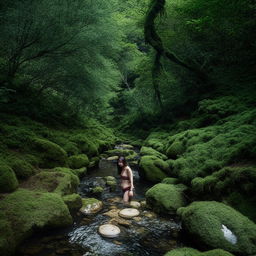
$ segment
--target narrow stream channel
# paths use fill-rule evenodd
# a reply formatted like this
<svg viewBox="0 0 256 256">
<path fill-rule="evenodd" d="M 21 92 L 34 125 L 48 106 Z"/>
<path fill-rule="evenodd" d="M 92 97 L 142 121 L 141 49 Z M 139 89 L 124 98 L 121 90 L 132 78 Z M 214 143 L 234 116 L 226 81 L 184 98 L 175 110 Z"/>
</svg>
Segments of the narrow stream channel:
<svg viewBox="0 0 256 256">
<path fill-rule="evenodd" d="M 115 191 L 111 191 L 109 187 L 105 187 L 104 191 L 97 197 L 91 194 L 91 188 L 101 184 L 104 176 L 114 176 L 120 185 L 120 180 L 117 173 L 116 162 L 102 159 L 98 168 L 90 171 L 81 181 L 78 192 L 82 197 L 94 197 L 102 201 L 104 205 L 103 209 L 95 215 L 84 216 L 78 213 L 72 227 L 55 231 L 47 231 L 34 236 L 26 241 L 20 248 L 17 255 L 24 256 L 55 256 L 59 255 L 72 256 L 127 256 L 131 255 L 136 256 L 144 256 L 149 255 L 156 256 L 162 255 L 172 249 L 182 246 L 179 236 L 181 225 L 169 216 L 159 216 L 146 209 L 140 209 L 140 215 L 136 220 L 132 220 L 130 225 L 120 225 L 121 233 L 119 237 L 110 239 L 102 237 L 98 232 L 99 226 L 108 222 L 110 217 L 103 214 L 114 208 L 117 209 L 125 208 L 120 201 L 122 194 L 120 187 L 118 185 Z M 132 165 L 131 167 L 134 173 L 135 195 L 134 200 L 139 202 L 145 200 L 145 192 L 152 184 L 141 181 L 139 178 L 137 167 Z"/>
</svg>

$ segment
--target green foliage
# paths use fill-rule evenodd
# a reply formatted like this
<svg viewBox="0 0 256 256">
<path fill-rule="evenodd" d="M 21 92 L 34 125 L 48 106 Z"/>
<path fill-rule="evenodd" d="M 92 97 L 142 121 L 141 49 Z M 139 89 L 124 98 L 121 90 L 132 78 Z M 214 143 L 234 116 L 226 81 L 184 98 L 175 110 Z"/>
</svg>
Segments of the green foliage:
<svg viewBox="0 0 256 256">
<path fill-rule="evenodd" d="M 13 170 L 13 169 L 8 166 L 1 163 L 0 168 L 0 192 L 11 192 L 15 190 L 18 186 L 18 182 L 15 174 Z"/>
<path fill-rule="evenodd" d="M 183 207 L 178 209 L 177 213 L 181 216 L 184 228 L 193 238 L 195 242 L 203 244 L 210 248 L 220 248 L 236 254 L 251 255 L 255 254 L 256 250 L 255 242 L 256 234 L 256 225 L 246 217 L 232 208 L 224 204 L 213 201 L 205 201 L 201 202 L 194 202 L 187 207 Z M 224 236 L 222 231 L 223 227 L 224 224 L 237 238 L 237 243 L 230 243 Z"/>
<path fill-rule="evenodd" d="M 148 205 L 155 211 L 159 213 L 162 213 L 175 214 L 177 209 L 186 205 L 186 201 L 182 193 L 183 189 L 181 189 L 175 185 L 169 184 L 160 183 L 155 185 L 146 192 L 146 200 Z"/>
</svg>

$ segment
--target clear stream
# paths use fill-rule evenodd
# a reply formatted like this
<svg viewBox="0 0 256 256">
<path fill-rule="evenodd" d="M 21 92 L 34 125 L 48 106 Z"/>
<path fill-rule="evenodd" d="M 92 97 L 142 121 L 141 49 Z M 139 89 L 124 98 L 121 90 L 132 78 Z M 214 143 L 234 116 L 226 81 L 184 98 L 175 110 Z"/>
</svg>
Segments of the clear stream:
<svg viewBox="0 0 256 256">
<path fill-rule="evenodd" d="M 64 256 L 107 256 L 111 255 L 116 256 L 144 256 L 148 255 L 157 256 L 162 255 L 172 249 L 183 246 L 180 240 L 179 235 L 181 228 L 180 223 L 169 216 L 160 216 L 154 217 L 149 210 L 140 209 L 141 213 L 140 218 L 136 220 L 132 220 L 131 226 L 120 226 L 121 232 L 119 237 L 110 239 L 101 237 L 98 232 L 98 227 L 103 224 L 107 223 L 111 218 L 102 214 L 108 211 L 114 207 L 121 208 L 125 207 L 120 202 L 116 203 L 110 199 L 121 197 L 122 193 L 119 185 L 116 190 L 112 192 L 107 186 L 98 198 L 103 201 L 104 206 L 102 210 L 95 215 L 85 216 L 78 213 L 75 219 L 73 226 L 65 229 L 51 230 L 35 235 L 26 241 L 18 250 L 17 255 L 22 256 L 56 256 L 60 255 Z M 98 168 L 90 171 L 81 181 L 78 192 L 82 197 L 96 197 L 90 193 L 91 188 L 101 184 L 104 176 L 115 176 L 120 184 L 120 181 L 115 162 L 109 161 L 102 159 Z M 151 185 L 140 180 L 136 166 L 131 166 L 134 174 L 135 196 L 133 200 L 140 201 L 144 200 L 145 192 Z"/>
</svg>

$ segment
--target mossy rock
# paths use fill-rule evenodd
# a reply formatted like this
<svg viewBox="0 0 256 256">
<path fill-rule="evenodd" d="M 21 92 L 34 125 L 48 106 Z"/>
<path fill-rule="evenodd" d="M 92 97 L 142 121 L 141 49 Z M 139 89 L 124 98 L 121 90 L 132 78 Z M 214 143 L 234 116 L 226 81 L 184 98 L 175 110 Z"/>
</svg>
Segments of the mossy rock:
<svg viewBox="0 0 256 256">
<path fill-rule="evenodd" d="M 73 142 L 70 142 L 66 143 L 63 147 L 63 149 L 67 152 L 68 156 L 77 155 L 80 153 L 81 153 L 79 149 L 78 148 L 77 144 Z"/>
<path fill-rule="evenodd" d="M 86 215 L 94 214 L 100 211 L 103 207 L 103 203 L 101 201 L 94 198 L 82 198 L 82 207 L 80 208 L 80 212 Z"/>
<path fill-rule="evenodd" d="M 256 225 L 246 217 L 234 209 L 222 203 L 214 201 L 204 201 L 200 202 L 194 202 L 187 207 L 183 207 L 178 209 L 177 213 L 181 216 L 184 230 L 192 237 L 194 241 L 210 249 L 219 248 L 226 250 L 232 253 L 244 255 L 252 255 L 256 253 Z"/>
<path fill-rule="evenodd" d="M 79 178 L 74 174 L 67 168 L 60 168 L 56 170 L 43 171 L 29 178 L 23 185 L 23 187 L 28 189 L 30 190 L 34 190 L 44 192 L 53 192 L 57 193 L 61 195 L 65 195 L 75 193 L 79 184 Z"/>
<path fill-rule="evenodd" d="M 139 174 L 141 178 L 155 183 L 160 182 L 165 178 L 166 178 L 169 171 L 169 165 L 164 161 L 154 156 L 142 156 L 139 162 Z"/>
<path fill-rule="evenodd" d="M 68 207 L 71 213 L 72 212 L 73 212 L 80 209 L 82 206 L 82 199 L 80 195 L 75 193 L 68 195 L 62 197 L 63 200 Z"/>
<path fill-rule="evenodd" d="M 117 187 L 117 183 L 116 180 L 107 180 L 106 183 L 107 186 L 109 186 L 111 191 L 115 191 Z"/>
<path fill-rule="evenodd" d="M 180 248 L 172 250 L 165 254 L 164 256 L 234 256 L 234 255 L 228 252 L 221 249 L 216 249 L 204 252 L 201 252 L 197 250 L 192 248 L 184 247 L 185 248 Z"/>
<path fill-rule="evenodd" d="M 45 193 L 23 189 L 18 189 L 18 190 L 8 195 L 0 201 L 0 211 L 3 218 L 0 222 L 0 226 L 3 223 L 6 229 L 4 233 L 0 232 L 1 236 L 0 241 L 0 252 L 5 252 L 1 255 L 9 256 L 16 246 L 20 244 L 27 238 L 33 234 L 35 230 L 46 228 L 55 228 L 67 226 L 72 224 L 72 218 L 66 205 L 59 194 L 53 193 Z"/>
<path fill-rule="evenodd" d="M 72 173 L 73 173 L 79 177 L 80 178 L 81 178 L 86 175 L 87 172 L 87 168 L 85 167 L 77 169 L 72 169 Z"/>
<path fill-rule="evenodd" d="M 106 182 L 109 181 L 115 181 L 116 183 L 116 178 L 113 176 L 105 176 L 104 179 Z"/>
<path fill-rule="evenodd" d="M 11 159 L 9 164 L 11 168 L 12 168 L 15 173 L 17 178 L 20 179 L 25 179 L 35 174 L 35 171 L 32 165 L 24 160 L 14 158 L 16 159 Z"/>
<path fill-rule="evenodd" d="M 90 160 L 90 162 L 88 168 L 94 168 L 99 166 L 100 158 L 98 157 L 92 157 Z"/>
<path fill-rule="evenodd" d="M 134 155 L 135 152 L 133 150 L 125 149 L 114 149 L 110 150 L 103 152 L 105 153 L 109 156 L 123 156 L 127 158 L 129 156 Z"/>
<path fill-rule="evenodd" d="M 155 156 L 163 160 L 167 160 L 167 156 L 150 147 L 147 147 L 143 146 L 140 150 L 140 155 L 142 156 L 146 155 L 150 155 Z"/>
<path fill-rule="evenodd" d="M 76 155 L 69 157 L 68 161 L 70 168 L 77 169 L 84 167 L 87 167 L 89 164 L 89 160 L 87 156 L 88 155 L 82 154 L 78 155 Z"/>
<path fill-rule="evenodd" d="M 40 158 L 40 167 L 47 168 L 53 168 L 59 166 L 66 166 L 67 160 L 67 154 L 63 148 L 62 148 L 58 145 L 48 140 L 44 139 L 40 139 L 36 138 L 35 140 L 34 138 L 34 143 L 33 148 L 39 153 L 38 155 Z"/>
<path fill-rule="evenodd" d="M 100 186 L 97 186 L 93 188 L 92 191 L 93 194 L 101 194 L 104 190 L 104 188 Z"/>
<path fill-rule="evenodd" d="M 166 184 L 160 183 L 155 185 L 146 192 L 146 199 L 147 205 L 148 205 L 155 211 L 161 213 L 175 214 L 177 209 L 181 207 L 186 205 L 186 201 L 184 197 L 182 192 L 183 190 L 176 186 L 171 184 Z"/>
<path fill-rule="evenodd" d="M 88 139 L 86 134 L 78 134 L 71 137 L 70 136 L 70 140 L 74 142 L 78 147 L 81 152 L 86 154 L 86 155 L 90 157 L 99 155 L 98 154 L 98 149 L 96 144 L 94 143 L 89 139 Z"/>
<path fill-rule="evenodd" d="M 11 192 L 15 190 L 18 186 L 18 181 L 14 172 L 9 166 L 5 165 L 0 165 L 0 192 Z"/>
<path fill-rule="evenodd" d="M 166 152 L 166 155 L 169 157 L 167 158 L 175 159 L 185 151 L 185 148 L 181 141 L 176 141 L 172 143 L 168 148 Z"/>
<path fill-rule="evenodd" d="M 161 182 L 161 183 L 168 184 L 175 184 L 179 183 L 179 180 L 176 178 L 166 177 L 168 178 L 163 179 Z"/>
</svg>

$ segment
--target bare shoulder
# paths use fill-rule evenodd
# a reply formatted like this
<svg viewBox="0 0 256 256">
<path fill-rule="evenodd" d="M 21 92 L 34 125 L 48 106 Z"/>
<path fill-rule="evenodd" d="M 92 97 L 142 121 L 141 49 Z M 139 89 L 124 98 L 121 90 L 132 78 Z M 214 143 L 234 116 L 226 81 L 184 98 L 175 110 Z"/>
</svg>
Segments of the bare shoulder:
<svg viewBox="0 0 256 256">
<path fill-rule="evenodd" d="M 131 173 L 132 171 L 132 169 L 128 166 L 126 166 L 126 170 Z"/>
</svg>

